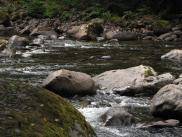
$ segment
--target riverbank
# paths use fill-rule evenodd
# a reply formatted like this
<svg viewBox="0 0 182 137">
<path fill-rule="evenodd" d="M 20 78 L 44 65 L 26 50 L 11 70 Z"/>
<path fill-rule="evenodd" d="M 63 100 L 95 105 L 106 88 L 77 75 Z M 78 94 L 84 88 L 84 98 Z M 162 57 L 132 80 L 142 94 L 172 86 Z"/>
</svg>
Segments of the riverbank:
<svg viewBox="0 0 182 137">
<path fill-rule="evenodd" d="M 124 2 L 119 2 L 115 0 L 111 2 L 107 1 L 103 3 L 99 1 L 94 1 L 85 2 L 84 0 L 80 0 L 80 2 L 73 0 L 72 2 L 66 1 L 36 1 L 38 0 L 28 1 L 21 0 L 13 1 L 8 1 L 0 0 L 0 36 L 6 36 L 19 35 L 28 37 L 31 39 L 38 35 L 47 35 L 49 36 L 54 35 L 54 38 L 73 38 L 77 40 L 96 41 L 102 41 L 106 40 L 117 41 L 117 40 L 121 41 L 142 40 L 165 41 L 182 41 L 182 22 L 181 9 L 182 5 L 181 1 L 177 0 L 170 2 L 153 1 L 151 2 L 140 0 Z M 84 1 L 86 6 L 83 6 Z"/>
</svg>

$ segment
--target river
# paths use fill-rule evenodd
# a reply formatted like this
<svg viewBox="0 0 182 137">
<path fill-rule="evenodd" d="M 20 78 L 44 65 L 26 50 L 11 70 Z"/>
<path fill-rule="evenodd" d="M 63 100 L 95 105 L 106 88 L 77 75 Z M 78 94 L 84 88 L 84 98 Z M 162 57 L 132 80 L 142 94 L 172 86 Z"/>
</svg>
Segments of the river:
<svg viewBox="0 0 182 137">
<path fill-rule="evenodd" d="M 57 40 L 53 41 L 46 41 L 46 46 L 44 50 L 33 47 L 28 47 L 25 49 L 19 50 L 14 58 L 0 58 L 0 78 L 8 80 L 16 80 L 35 85 L 40 85 L 50 72 L 60 69 L 66 69 L 84 72 L 94 76 L 105 71 L 113 69 L 121 69 L 141 65 L 148 65 L 152 67 L 160 74 L 166 72 L 170 72 L 176 76 L 182 73 L 182 63 L 179 62 L 163 61 L 160 58 L 161 55 L 175 48 L 181 48 L 182 43 L 166 43 L 143 41 L 137 41 L 114 43 L 109 43 L 81 42 L 70 40 Z M 99 117 L 112 106 L 121 106 L 128 109 L 139 119 L 140 123 L 144 123 L 156 120 L 152 117 L 149 112 L 150 101 L 151 97 L 127 97 L 109 94 L 105 94 L 100 90 L 96 96 L 75 97 L 68 100 L 85 116 L 87 121 L 94 127 L 98 137 L 182 137 L 182 127 L 155 129 L 141 129 L 134 126 L 118 128 L 114 128 L 104 127 L 102 123 L 99 121 Z"/>
</svg>

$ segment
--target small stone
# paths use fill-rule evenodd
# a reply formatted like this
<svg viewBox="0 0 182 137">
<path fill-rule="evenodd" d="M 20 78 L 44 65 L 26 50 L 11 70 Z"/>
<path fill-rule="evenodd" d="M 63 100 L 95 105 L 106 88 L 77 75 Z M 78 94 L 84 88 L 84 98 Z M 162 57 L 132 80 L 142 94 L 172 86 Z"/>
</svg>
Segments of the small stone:
<svg viewBox="0 0 182 137">
<path fill-rule="evenodd" d="M 40 104 L 40 107 L 44 107 L 44 104 Z"/>
<path fill-rule="evenodd" d="M 61 121 L 57 118 L 53 121 L 57 122 Z"/>
<path fill-rule="evenodd" d="M 34 123 L 29 124 L 33 127 L 34 125 L 35 127 L 35 123 Z"/>
</svg>

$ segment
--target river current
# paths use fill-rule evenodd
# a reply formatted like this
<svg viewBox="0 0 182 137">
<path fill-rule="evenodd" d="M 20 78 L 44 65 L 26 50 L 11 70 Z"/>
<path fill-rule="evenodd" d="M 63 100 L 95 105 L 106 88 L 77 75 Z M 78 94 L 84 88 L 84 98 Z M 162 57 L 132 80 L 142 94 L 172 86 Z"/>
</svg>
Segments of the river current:
<svg viewBox="0 0 182 137">
<path fill-rule="evenodd" d="M 0 58 L 0 77 L 7 80 L 16 80 L 36 85 L 40 85 L 50 72 L 60 69 L 66 69 L 84 72 L 93 76 L 108 70 L 115 69 L 121 69 L 141 65 L 141 64 L 151 66 L 160 74 L 166 72 L 170 72 L 177 77 L 178 75 L 182 73 L 182 63 L 179 62 L 163 61 L 159 57 L 172 49 L 182 48 L 182 43 L 164 43 L 147 41 L 143 42 L 139 41 L 112 43 L 81 42 L 70 40 L 56 40 L 54 41 L 47 41 L 46 46 L 44 50 L 34 47 L 26 47 L 26 49 L 19 50 L 14 58 Z M 104 127 L 102 122 L 100 122 L 99 117 L 111 107 L 114 106 L 121 106 L 130 110 L 133 115 L 139 119 L 139 123 L 145 123 L 156 120 L 149 114 L 149 109 L 151 97 L 128 97 L 110 94 L 104 94 L 101 90 L 94 96 L 90 96 L 80 97 L 76 96 L 72 99 L 68 99 L 86 118 L 86 119 L 94 128 L 98 137 L 182 137 L 182 127 L 155 129 L 142 129 L 134 126 L 115 128 Z"/>
</svg>

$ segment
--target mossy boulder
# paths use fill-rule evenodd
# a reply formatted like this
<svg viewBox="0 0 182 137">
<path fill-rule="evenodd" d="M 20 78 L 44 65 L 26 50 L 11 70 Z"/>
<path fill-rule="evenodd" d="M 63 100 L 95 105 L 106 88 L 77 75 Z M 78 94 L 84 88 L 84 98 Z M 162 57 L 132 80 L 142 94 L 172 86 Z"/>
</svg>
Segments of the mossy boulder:
<svg viewBox="0 0 182 137">
<path fill-rule="evenodd" d="M 23 137 L 91 137 L 96 136 L 90 125 L 86 122 L 84 117 L 69 103 L 59 96 L 47 90 L 40 88 L 13 82 L 7 82 L 0 80 L 0 117 L 1 115 L 0 122 L 0 136 Z"/>
</svg>

